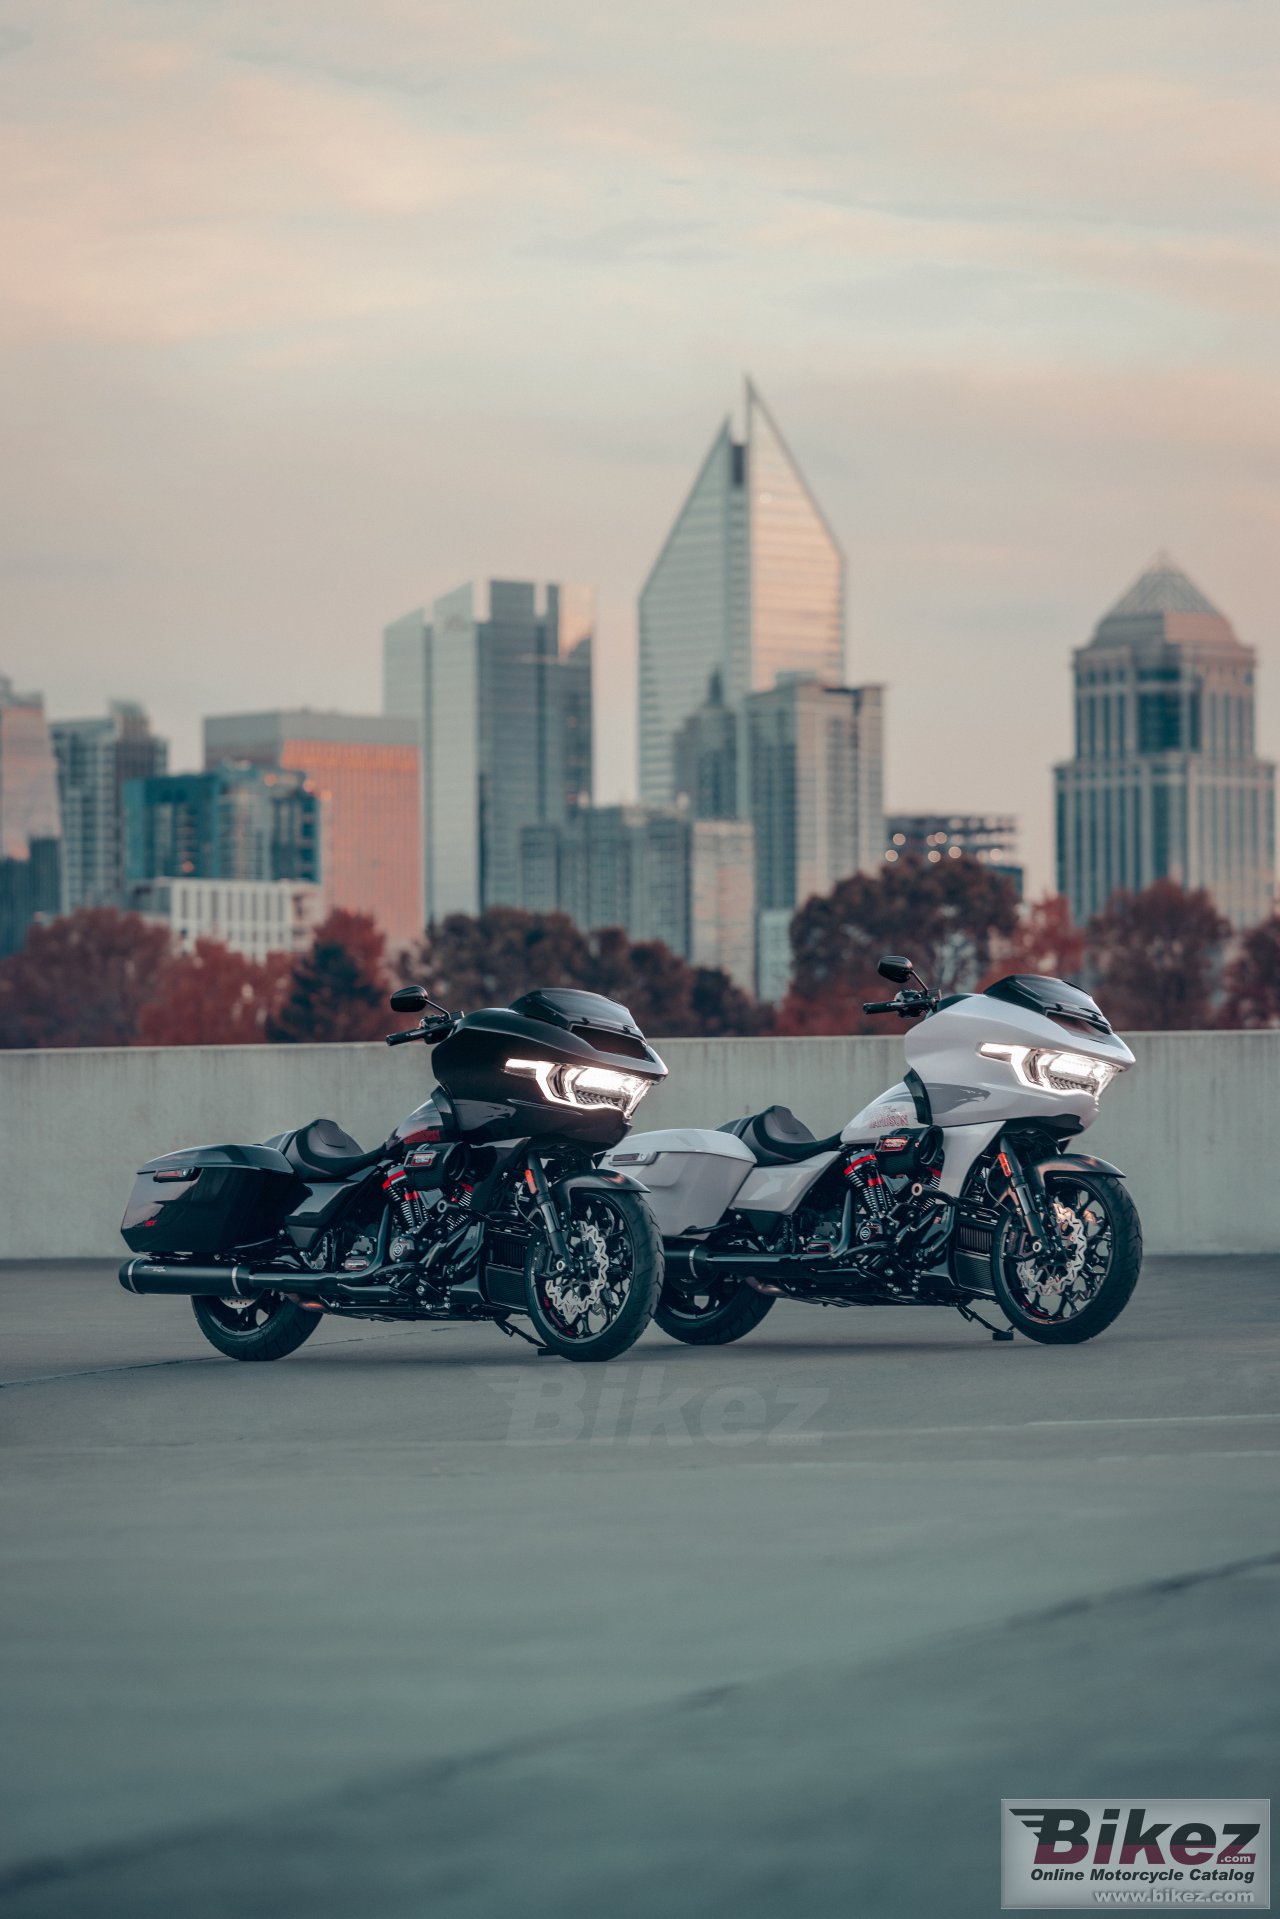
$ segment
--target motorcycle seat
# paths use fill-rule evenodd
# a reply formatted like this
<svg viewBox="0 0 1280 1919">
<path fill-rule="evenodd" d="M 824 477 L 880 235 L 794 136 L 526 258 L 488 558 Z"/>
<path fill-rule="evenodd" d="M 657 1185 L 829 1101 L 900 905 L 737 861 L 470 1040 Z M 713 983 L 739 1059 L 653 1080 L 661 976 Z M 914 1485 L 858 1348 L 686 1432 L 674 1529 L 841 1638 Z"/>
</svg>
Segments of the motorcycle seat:
<svg viewBox="0 0 1280 1919">
<path fill-rule="evenodd" d="M 808 1127 L 784 1106 L 774 1105 L 757 1114 L 726 1123 L 719 1129 L 740 1138 L 753 1153 L 758 1165 L 776 1165 L 797 1163 L 840 1145 L 839 1132 L 825 1139 L 817 1139 Z"/>
<path fill-rule="evenodd" d="M 305 1176 L 337 1181 L 350 1177 L 372 1166 L 383 1156 L 384 1148 L 380 1146 L 369 1152 L 363 1152 L 358 1143 L 335 1122 L 326 1118 L 317 1118 L 297 1131 L 285 1150 L 285 1157 Z"/>
</svg>

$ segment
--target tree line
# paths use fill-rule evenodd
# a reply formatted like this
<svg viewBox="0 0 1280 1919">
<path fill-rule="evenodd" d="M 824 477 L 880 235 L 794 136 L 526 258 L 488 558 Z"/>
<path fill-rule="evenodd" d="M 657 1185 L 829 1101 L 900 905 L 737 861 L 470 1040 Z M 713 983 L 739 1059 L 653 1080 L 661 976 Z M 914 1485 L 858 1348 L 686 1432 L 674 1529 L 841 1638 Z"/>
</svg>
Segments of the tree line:
<svg viewBox="0 0 1280 1919">
<path fill-rule="evenodd" d="M 844 880 L 827 896 L 806 901 L 792 920 L 793 980 L 787 998 L 777 1007 L 759 1004 L 718 969 L 691 965 L 657 941 L 632 941 L 618 927 L 584 933 L 565 916 L 494 907 L 477 916 L 448 915 L 408 951 L 391 955 L 371 918 L 339 910 L 330 914 L 304 951 L 254 961 L 206 937 L 179 954 L 164 927 L 113 908 L 88 908 L 30 928 L 23 949 L 0 961 L 0 1047 L 47 1047 L 328 1042 L 376 1039 L 393 1023 L 385 1002 L 392 985 L 416 980 L 453 1011 L 507 1003 L 534 985 L 573 985 L 627 1004 L 642 1028 L 655 1037 L 854 1033 L 880 1029 L 862 1010 L 862 1000 L 885 996 L 875 963 L 887 950 L 908 953 L 924 977 L 944 993 L 973 989 L 1011 972 L 1049 973 L 1086 986 L 1119 1030 L 1280 1026 L 1280 922 L 1272 918 L 1236 937 L 1207 895 L 1163 880 L 1138 893 L 1118 893 L 1084 929 L 1073 925 L 1064 900 L 1054 895 L 1021 908 L 1009 879 L 971 858 L 932 863 L 910 859 Z"/>
</svg>

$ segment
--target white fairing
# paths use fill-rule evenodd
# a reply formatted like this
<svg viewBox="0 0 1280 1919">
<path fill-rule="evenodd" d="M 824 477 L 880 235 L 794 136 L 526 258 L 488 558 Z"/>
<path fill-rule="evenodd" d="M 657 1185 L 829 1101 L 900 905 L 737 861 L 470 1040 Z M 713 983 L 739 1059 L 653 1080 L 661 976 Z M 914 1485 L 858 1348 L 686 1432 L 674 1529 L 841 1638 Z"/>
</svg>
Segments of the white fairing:
<svg viewBox="0 0 1280 1919">
<path fill-rule="evenodd" d="M 1133 1064 L 1133 1054 L 1117 1035 L 1064 1026 L 1044 1014 L 987 994 L 968 995 L 909 1026 L 905 1039 L 906 1061 L 927 1092 L 933 1122 L 944 1130 L 944 1160 L 938 1189 L 958 1197 L 972 1165 L 1009 1121 L 1077 1122 L 1082 1130 L 1098 1116 L 1098 1093 L 1076 1086 L 1027 1084 L 1010 1057 L 989 1057 L 981 1048 L 1040 1049 L 1105 1063 L 1118 1072 Z M 650 1203 L 664 1237 L 710 1229 L 727 1210 L 791 1213 L 838 1154 L 827 1150 L 796 1164 L 757 1167 L 751 1150 L 733 1135 L 693 1128 L 633 1136 L 605 1156 L 605 1163 L 636 1174 L 650 1190 Z M 840 1132 L 842 1146 L 864 1143 L 922 1125 L 911 1089 L 905 1080 L 895 1083 L 857 1113 Z"/>
</svg>

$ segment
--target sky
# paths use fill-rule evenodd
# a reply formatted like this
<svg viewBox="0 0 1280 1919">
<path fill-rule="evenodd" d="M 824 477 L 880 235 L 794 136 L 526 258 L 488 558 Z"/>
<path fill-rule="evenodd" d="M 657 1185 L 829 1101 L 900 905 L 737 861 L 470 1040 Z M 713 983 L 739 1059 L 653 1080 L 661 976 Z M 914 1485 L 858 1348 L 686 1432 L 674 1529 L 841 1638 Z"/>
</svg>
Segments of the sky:
<svg viewBox="0 0 1280 1919">
<path fill-rule="evenodd" d="M 849 678 L 888 687 L 887 800 L 894 810 L 1016 810 L 1034 888 L 1050 885 L 1051 762 L 1070 750 L 1069 654 L 1158 549 L 1166 547 L 1261 653 L 1260 745 L 1280 755 L 1280 15 L 1272 0 L 776 0 L 593 0 L 38 0 L 0 0 L 0 671 L 44 692 L 53 716 L 92 714 L 113 696 L 144 700 L 183 764 L 196 763 L 201 713 L 290 704 L 377 710 L 382 625 L 470 576 L 587 580 L 598 590 L 597 799 L 635 791 L 634 598 L 716 429 L 751 372 L 848 554 Z"/>
</svg>

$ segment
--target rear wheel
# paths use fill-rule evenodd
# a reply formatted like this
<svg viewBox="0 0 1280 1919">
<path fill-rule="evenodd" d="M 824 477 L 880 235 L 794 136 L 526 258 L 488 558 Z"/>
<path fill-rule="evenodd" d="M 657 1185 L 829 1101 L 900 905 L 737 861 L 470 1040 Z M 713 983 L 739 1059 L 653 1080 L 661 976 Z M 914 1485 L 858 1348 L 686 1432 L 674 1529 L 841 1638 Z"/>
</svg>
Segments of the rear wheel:
<svg viewBox="0 0 1280 1919">
<path fill-rule="evenodd" d="M 587 1189 L 572 1190 L 566 1232 L 573 1264 L 567 1273 L 557 1273 L 549 1245 L 540 1233 L 536 1239 L 527 1285 L 528 1311 L 547 1348 L 573 1361 L 604 1361 L 626 1351 L 642 1335 L 652 1316 L 661 1291 L 663 1271 L 662 1241 L 650 1210 L 640 1193 Z"/>
<path fill-rule="evenodd" d="M 757 1327 L 775 1304 L 775 1296 L 761 1293 L 744 1282 L 721 1278 L 694 1292 L 680 1292 L 670 1286 L 665 1289 L 654 1316 L 658 1326 L 671 1338 L 692 1345 L 710 1345 L 730 1343 L 741 1338 Z"/>
<path fill-rule="evenodd" d="M 1126 1306 L 1138 1281 L 1142 1258 L 1142 1233 L 1138 1214 L 1123 1182 L 1111 1174 L 1046 1173 L 1044 1183 L 1069 1255 L 1066 1276 L 1053 1275 L 1041 1255 L 1036 1255 L 1018 1214 L 1010 1207 L 997 1229 L 992 1249 L 993 1286 L 1000 1305 L 1016 1329 L 1031 1339 L 1046 1344 L 1082 1343 L 1108 1328 Z"/>
<path fill-rule="evenodd" d="M 301 1346 L 317 1327 L 324 1314 L 301 1307 L 277 1294 L 265 1293 L 246 1299 L 224 1299 L 213 1297 L 193 1297 L 195 1319 L 206 1339 L 222 1354 L 237 1360 L 269 1361 L 286 1356 Z"/>
</svg>

